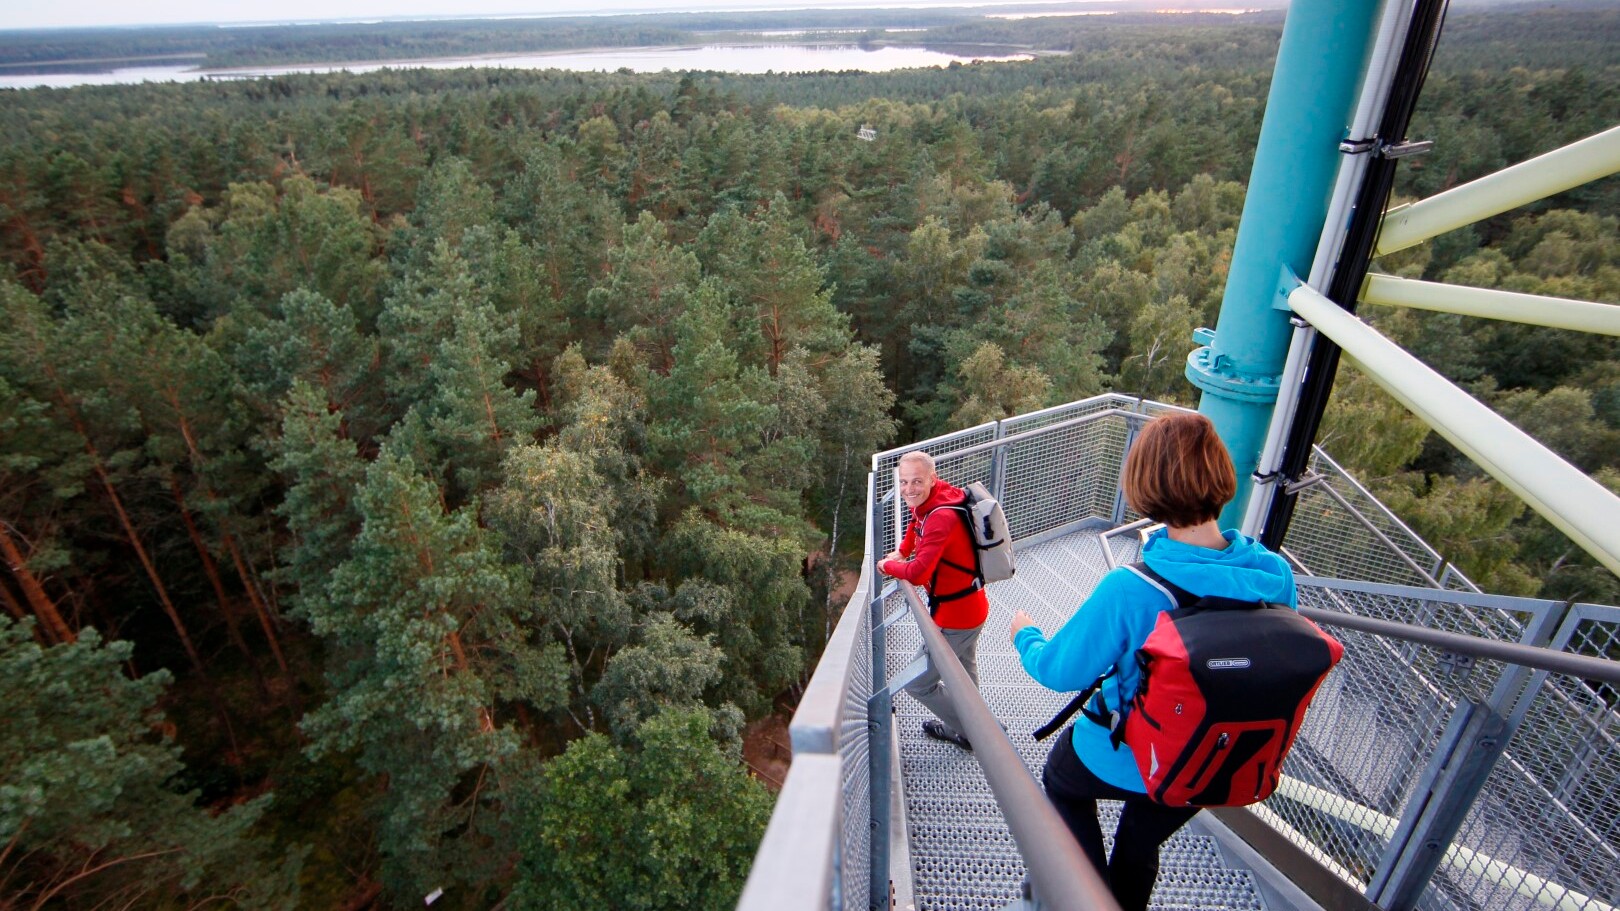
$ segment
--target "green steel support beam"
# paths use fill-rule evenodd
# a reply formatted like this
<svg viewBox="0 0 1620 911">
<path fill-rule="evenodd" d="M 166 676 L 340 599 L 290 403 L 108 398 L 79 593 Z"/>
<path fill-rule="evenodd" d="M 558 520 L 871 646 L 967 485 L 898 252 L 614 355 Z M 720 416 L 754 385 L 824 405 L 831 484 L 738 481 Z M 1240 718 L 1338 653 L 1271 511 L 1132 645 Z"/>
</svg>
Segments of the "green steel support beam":
<svg viewBox="0 0 1620 911">
<path fill-rule="evenodd" d="M 1238 481 L 1236 495 L 1220 516 L 1223 528 L 1241 525 L 1276 399 L 1292 331 L 1285 303 L 1286 283 L 1293 274 L 1308 274 L 1329 208 L 1342 153 L 1339 148 L 1354 112 L 1356 96 L 1377 31 L 1378 0 L 1293 0 L 1288 9 L 1215 332 L 1194 335 L 1201 347 L 1189 354 L 1184 376 L 1202 391 L 1198 410 L 1212 420 L 1233 458 Z"/>
<path fill-rule="evenodd" d="M 1406 279 L 1388 275 L 1368 275 L 1360 298 L 1362 302 L 1421 309 L 1620 337 L 1620 305 L 1607 304 L 1490 289 L 1485 289 Z"/>
<path fill-rule="evenodd" d="M 1377 383 L 1610 570 L 1620 575 L 1620 498 L 1445 379 L 1404 350 L 1309 286 L 1300 285 L 1289 294 L 1288 305 L 1357 361 Z"/>
<path fill-rule="evenodd" d="M 1374 256 L 1380 256 L 1410 247 L 1436 236 L 1609 175 L 1620 173 L 1620 125 L 1572 144 L 1418 202 L 1395 207 L 1386 212 Z"/>
</svg>

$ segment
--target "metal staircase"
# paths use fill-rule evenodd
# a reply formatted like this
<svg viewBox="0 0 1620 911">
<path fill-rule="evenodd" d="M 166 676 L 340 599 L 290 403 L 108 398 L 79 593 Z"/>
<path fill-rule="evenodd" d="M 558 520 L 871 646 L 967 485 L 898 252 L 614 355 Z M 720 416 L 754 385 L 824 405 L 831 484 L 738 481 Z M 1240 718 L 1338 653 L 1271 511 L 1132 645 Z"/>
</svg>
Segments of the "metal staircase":
<svg viewBox="0 0 1620 911">
<path fill-rule="evenodd" d="M 922 735 L 920 724 L 931 715 L 919 703 L 902 693 L 895 698 L 895 716 L 914 895 L 896 895 L 896 907 L 950 911 L 985 911 L 1003 908 L 1018 897 L 1025 872 L 1023 861 L 977 763 L 968 753 Z M 1070 696 L 1040 687 L 1026 676 L 1005 633 L 1014 610 L 1027 610 L 1044 630 L 1053 631 L 1063 624 L 1109 567 L 1102 550 L 1105 541 L 1087 529 L 1019 551 L 1016 577 L 990 587 L 991 612 L 978 651 L 980 690 L 993 713 L 1008 729 L 1012 743 L 1032 775 L 1038 778 L 1053 739 L 1037 743 L 1029 734 L 1064 706 Z M 1174 835 L 1162 851 L 1160 876 L 1152 907 L 1161 911 L 1259 911 L 1267 908 L 1253 873 L 1229 866 L 1214 837 L 1193 824 Z M 889 667 L 902 668 L 921 642 L 914 625 L 902 624 L 888 641 Z M 1100 812 L 1106 839 L 1111 839 L 1119 804 L 1103 801 Z"/>
</svg>

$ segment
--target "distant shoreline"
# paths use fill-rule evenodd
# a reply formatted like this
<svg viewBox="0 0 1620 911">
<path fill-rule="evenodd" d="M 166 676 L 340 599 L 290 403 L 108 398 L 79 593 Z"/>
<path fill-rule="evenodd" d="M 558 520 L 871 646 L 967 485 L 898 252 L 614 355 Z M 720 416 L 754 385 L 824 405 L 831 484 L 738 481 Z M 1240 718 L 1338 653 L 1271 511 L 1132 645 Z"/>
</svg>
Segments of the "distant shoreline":
<svg viewBox="0 0 1620 911">
<path fill-rule="evenodd" d="M 732 42 L 697 42 L 677 44 L 634 46 L 607 46 L 551 49 L 523 52 L 494 52 L 482 54 L 463 54 L 406 58 L 381 58 L 365 60 L 306 61 L 245 66 L 199 68 L 192 72 L 200 76 L 218 75 L 225 76 L 262 73 L 267 70 L 277 70 L 307 66 L 342 69 L 363 67 L 386 68 L 418 68 L 448 61 L 467 61 L 476 67 L 478 61 L 500 60 L 521 57 L 558 57 L 600 54 L 650 52 L 691 52 L 724 47 L 783 47 L 808 48 L 857 47 L 856 42 Z M 1033 52 L 1021 49 L 1008 53 L 1025 54 Z M 922 45 L 906 45 L 922 49 Z"/>
<path fill-rule="evenodd" d="M 221 67 L 186 65 L 169 57 L 169 65 L 123 66 L 103 64 L 93 71 L 46 64 L 0 70 L 0 90 L 61 89 L 83 86 L 199 81 L 234 81 L 347 72 L 357 75 L 382 71 L 478 68 L 525 70 L 553 69 L 576 72 L 723 72 L 741 75 L 771 73 L 786 74 L 851 71 L 875 72 L 959 64 L 1026 62 L 1067 52 L 1004 43 L 868 44 L 853 42 L 772 42 L 711 42 L 563 49 L 516 53 L 493 53 L 316 62 L 312 61 Z"/>
<path fill-rule="evenodd" d="M 72 74 L 77 73 L 102 73 L 145 65 L 172 64 L 187 60 L 206 59 L 206 52 L 179 52 L 151 55 L 61 59 L 57 60 L 0 62 L 0 72 L 18 76 L 31 74 L 54 73 Z M 73 69 L 71 68 L 93 66 L 93 69 Z"/>
<path fill-rule="evenodd" d="M 1072 0 L 1042 3 L 1025 0 L 964 0 L 898 8 L 877 3 L 820 9 L 800 6 L 712 12 L 601 11 L 592 15 L 437 17 L 344 24 L 334 21 L 311 26 L 101 28 L 33 34 L 19 30 L 0 31 L 0 84 L 23 87 L 243 78 L 301 73 L 476 66 L 548 67 L 546 61 L 565 60 L 560 69 L 612 71 L 615 64 L 594 65 L 597 59 L 623 54 L 628 69 L 645 71 L 638 55 L 667 55 L 670 69 L 705 69 L 702 48 L 726 48 L 733 59 L 747 56 L 750 48 L 789 48 L 795 61 L 779 71 L 805 72 L 804 50 L 855 48 L 892 57 L 899 51 L 967 60 L 1062 56 L 1071 46 L 1057 22 L 1110 18 L 1193 26 L 1216 19 L 1243 21 L 1232 13 L 1263 10 L 1269 0 L 1251 0 L 1239 10 L 1227 0 L 1202 0 L 1201 9 L 1178 9 L 1168 15 L 1163 7 L 1177 0 Z M 757 59 L 733 69 L 728 61 L 714 69 L 743 73 L 762 71 Z M 859 62 L 829 60 L 829 64 L 863 68 Z M 937 57 L 906 66 L 936 65 Z"/>
</svg>

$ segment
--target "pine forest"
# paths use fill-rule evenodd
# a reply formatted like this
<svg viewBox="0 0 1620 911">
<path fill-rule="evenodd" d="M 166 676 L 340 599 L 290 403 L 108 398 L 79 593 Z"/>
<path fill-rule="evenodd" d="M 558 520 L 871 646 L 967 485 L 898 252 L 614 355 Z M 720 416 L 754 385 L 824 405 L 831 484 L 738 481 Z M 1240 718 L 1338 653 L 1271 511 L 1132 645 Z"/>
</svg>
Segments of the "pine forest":
<svg viewBox="0 0 1620 911">
<path fill-rule="evenodd" d="M 790 714 L 858 570 L 870 454 L 910 440 L 1111 390 L 1196 405 L 1183 371 L 1195 327 L 1214 326 L 1281 28 L 1282 13 L 933 22 L 939 41 L 1015 44 L 1043 51 L 1031 62 L 806 75 L 407 69 L 0 93 L 0 909 L 375 908 L 526 909 L 723 909 L 735 905 L 779 784 L 744 749 Z M 1620 124 L 1620 8 L 1581 4 L 1454 9 L 1411 130 L 1436 149 L 1402 166 L 1396 197 L 1417 199 Z M 1620 604 L 1620 582 L 1345 363 L 1319 443 L 1486 591 Z M 1620 491 L 1620 348 L 1611 337 L 1368 307 L 1372 323 L 1610 488 Z M 1378 262 L 1406 276 L 1620 304 L 1620 179 L 1611 177 Z"/>
</svg>

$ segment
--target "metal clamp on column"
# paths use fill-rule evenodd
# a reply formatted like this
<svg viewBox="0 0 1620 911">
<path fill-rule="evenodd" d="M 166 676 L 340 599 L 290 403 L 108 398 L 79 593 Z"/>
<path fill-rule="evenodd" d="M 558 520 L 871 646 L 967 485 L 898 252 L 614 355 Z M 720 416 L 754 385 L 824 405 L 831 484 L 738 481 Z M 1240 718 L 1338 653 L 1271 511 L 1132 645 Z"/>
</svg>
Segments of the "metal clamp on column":
<svg viewBox="0 0 1620 911">
<path fill-rule="evenodd" d="M 1326 478 L 1320 474 L 1308 474 L 1299 478 L 1290 477 L 1283 486 L 1283 490 L 1289 495 L 1293 495 L 1316 486 L 1324 482 Z"/>
<path fill-rule="evenodd" d="M 1408 141 L 1396 143 L 1384 143 L 1379 146 L 1378 153 L 1381 157 L 1392 160 L 1426 154 L 1434 149 L 1434 140 L 1423 140 L 1421 141 Z"/>
</svg>

